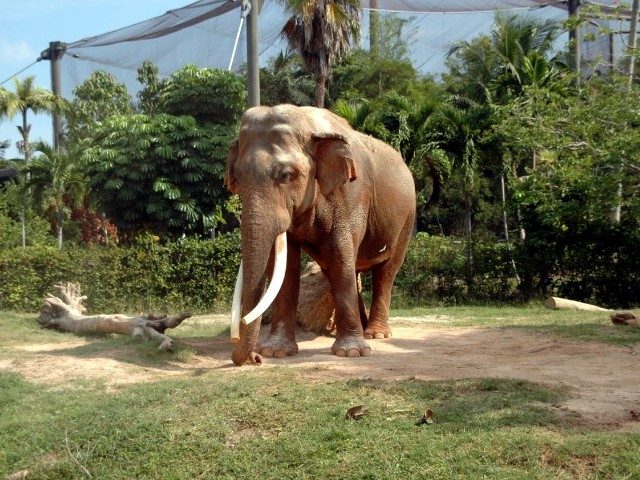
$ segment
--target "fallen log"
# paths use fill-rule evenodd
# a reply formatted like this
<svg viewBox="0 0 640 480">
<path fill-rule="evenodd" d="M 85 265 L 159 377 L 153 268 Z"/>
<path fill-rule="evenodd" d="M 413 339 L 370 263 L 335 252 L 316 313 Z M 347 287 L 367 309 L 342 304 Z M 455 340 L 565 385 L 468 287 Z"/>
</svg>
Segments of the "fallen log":
<svg viewBox="0 0 640 480">
<path fill-rule="evenodd" d="M 76 283 L 68 283 L 55 285 L 59 292 L 58 296 L 50 294 L 44 299 L 37 322 L 44 328 L 49 328 L 81 334 L 118 334 L 151 340 L 159 344 L 159 350 L 171 350 L 173 346 L 173 340 L 164 333 L 166 329 L 177 327 L 185 319 L 191 317 L 191 313 L 184 313 L 174 316 L 155 316 L 150 314 L 146 316 L 129 316 L 121 314 L 113 314 L 85 315 L 87 310 L 83 303 L 87 297 L 81 295 L 80 285 Z"/>
<path fill-rule="evenodd" d="M 602 311 L 611 312 L 612 310 L 589 304 L 572 300 L 562 298 L 558 297 L 551 297 L 545 301 L 545 307 L 552 309 L 582 310 L 585 311 Z"/>
<path fill-rule="evenodd" d="M 330 335 L 336 330 L 335 317 L 335 307 L 329 283 L 326 279 L 319 266 L 316 262 L 311 261 L 306 266 L 300 280 L 300 290 L 297 311 L 298 324 L 305 330 L 321 335 Z M 362 293 L 362 285 L 360 274 L 356 277 L 358 292 Z"/>
</svg>

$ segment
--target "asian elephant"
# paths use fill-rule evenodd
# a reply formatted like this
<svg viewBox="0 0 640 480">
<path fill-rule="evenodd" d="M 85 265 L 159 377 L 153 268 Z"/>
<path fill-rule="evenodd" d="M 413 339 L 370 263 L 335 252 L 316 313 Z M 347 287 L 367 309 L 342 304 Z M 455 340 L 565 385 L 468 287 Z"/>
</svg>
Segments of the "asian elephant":
<svg viewBox="0 0 640 480">
<path fill-rule="evenodd" d="M 398 152 L 383 142 L 353 130 L 345 120 L 327 110 L 289 105 L 253 107 L 243 115 L 239 137 L 231 146 L 227 158 L 226 184 L 230 191 L 241 196 L 243 208 L 241 219 L 242 259 L 232 309 L 232 339 L 236 344 L 232 357 L 234 364 L 261 363 L 261 357 L 282 357 L 296 354 L 298 350 L 295 335 L 300 272 L 300 251 L 305 251 L 318 263 L 329 282 L 336 309 L 337 335 L 331 350 L 335 355 L 351 357 L 366 356 L 372 352 L 365 339 L 391 337 L 388 318 L 393 281 L 403 261 L 413 228 L 416 202 L 413 178 Z M 372 301 L 369 318 L 357 289 L 357 272 L 372 270 Z M 258 346 L 261 315 L 272 301 L 274 306 L 269 336 Z M 267 276 L 271 282 L 263 297 Z"/>
</svg>

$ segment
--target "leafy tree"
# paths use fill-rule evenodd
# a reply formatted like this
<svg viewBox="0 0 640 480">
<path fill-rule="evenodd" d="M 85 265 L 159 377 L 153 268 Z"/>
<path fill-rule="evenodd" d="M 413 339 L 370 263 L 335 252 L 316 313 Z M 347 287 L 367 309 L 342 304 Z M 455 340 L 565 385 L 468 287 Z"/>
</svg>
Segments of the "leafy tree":
<svg viewBox="0 0 640 480">
<path fill-rule="evenodd" d="M 1 110 L 7 117 L 11 118 L 17 114 L 21 115 L 22 124 L 17 127 L 22 137 L 22 142 L 21 149 L 24 154 L 25 162 L 29 162 L 31 151 L 31 147 L 29 143 L 29 138 L 31 126 L 28 122 L 28 113 L 31 112 L 35 114 L 42 113 L 61 112 L 65 107 L 65 101 L 45 88 L 35 87 L 35 76 L 30 76 L 20 80 L 14 77 L 14 92 L 6 91 L 0 93 L 0 106 Z"/>
<path fill-rule="evenodd" d="M 329 95 L 331 99 L 372 99 L 393 91 L 403 95 L 409 95 L 417 80 L 418 74 L 409 61 L 400 59 L 389 58 L 375 55 L 363 50 L 356 50 L 348 56 L 334 68 L 334 73 L 329 86 Z"/>
<path fill-rule="evenodd" d="M 415 19 L 415 17 L 402 18 L 395 14 L 388 14 L 383 16 L 379 19 L 378 28 L 379 42 L 377 55 L 381 58 L 389 60 L 402 61 L 407 61 L 409 58 L 409 44 L 411 44 L 417 31 L 417 27 L 410 27 L 410 25 Z"/>
<path fill-rule="evenodd" d="M 204 68 L 199 68 L 193 65 L 187 65 L 172 74 L 163 84 L 161 90 L 161 100 L 159 110 L 164 113 L 178 116 L 189 115 L 193 117 L 200 123 L 210 123 L 228 125 L 236 123 L 246 106 L 246 89 L 243 77 L 231 72 L 218 69 Z"/>
<path fill-rule="evenodd" d="M 286 23 L 282 30 L 282 34 L 289 44 L 290 48 L 299 53 L 306 68 L 314 77 L 316 83 L 315 106 L 322 108 L 325 102 L 325 93 L 327 80 L 331 77 L 333 66 L 349 51 L 351 38 L 357 39 L 359 35 L 359 23 L 361 4 L 359 0 L 288 0 L 287 9 L 292 15 Z"/>
<path fill-rule="evenodd" d="M 35 146 L 35 150 L 41 153 L 23 170 L 27 175 L 27 180 L 23 187 L 28 191 L 35 204 L 55 228 L 57 235 L 58 247 L 62 249 L 63 239 L 63 224 L 70 219 L 71 207 L 81 205 L 86 192 L 87 179 L 78 160 L 78 156 L 71 152 L 58 152 L 46 143 L 38 142 Z"/>
<path fill-rule="evenodd" d="M 162 114 L 152 116 L 138 114 L 113 116 L 97 127 L 95 146 L 84 153 L 92 190 L 105 212 L 119 228 L 126 231 L 147 230 L 174 235 L 185 233 L 203 234 L 224 220 L 225 202 L 228 198 L 223 182 L 228 145 L 235 135 L 234 127 L 219 125 L 199 126 L 193 117 Z"/>
<path fill-rule="evenodd" d="M 98 70 L 92 73 L 88 79 L 74 89 L 74 97 L 67 114 L 67 123 L 69 138 L 71 144 L 90 137 L 96 124 L 103 122 L 112 115 L 132 113 L 132 99 L 125 85 L 118 82 L 114 76 L 102 70 Z"/>
<path fill-rule="evenodd" d="M 289 51 L 280 53 L 268 62 L 267 67 L 261 69 L 260 75 L 261 103 L 265 105 L 276 105 L 286 103 L 298 105 L 310 105 L 313 99 L 315 82 L 304 69 L 299 55 Z"/>
<path fill-rule="evenodd" d="M 143 88 L 137 94 L 139 102 L 138 109 L 142 113 L 152 115 L 150 114 L 160 113 L 161 103 L 161 96 L 162 90 L 165 85 L 165 81 L 160 80 L 158 67 L 151 61 L 147 60 L 137 69 L 137 79 Z"/>
</svg>

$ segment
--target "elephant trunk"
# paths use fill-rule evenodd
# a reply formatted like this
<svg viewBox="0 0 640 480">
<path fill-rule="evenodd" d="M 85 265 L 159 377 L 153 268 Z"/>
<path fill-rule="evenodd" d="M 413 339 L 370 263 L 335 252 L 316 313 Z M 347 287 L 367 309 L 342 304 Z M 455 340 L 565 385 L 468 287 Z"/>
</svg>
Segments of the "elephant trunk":
<svg viewBox="0 0 640 480">
<path fill-rule="evenodd" d="M 273 235 L 264 235 L 264 231 L 260 231 L 244 223 L 242 230 L 242 262 L 236 287 L 232 309 L 231 337 L 236 346 L 232 355 L 233 364 L 240 365 L 249 362 L 255 364 L 261 364 L 261 357 L 255 352 L 258 341 L 262 314 L 274 300 L 282 284 L 286 267 L 286 233 L 282 233 L 277 236 Z M 273 268 L 269 287 L 261 299 L 271 258 L 273 258 Z"/>
</svg>

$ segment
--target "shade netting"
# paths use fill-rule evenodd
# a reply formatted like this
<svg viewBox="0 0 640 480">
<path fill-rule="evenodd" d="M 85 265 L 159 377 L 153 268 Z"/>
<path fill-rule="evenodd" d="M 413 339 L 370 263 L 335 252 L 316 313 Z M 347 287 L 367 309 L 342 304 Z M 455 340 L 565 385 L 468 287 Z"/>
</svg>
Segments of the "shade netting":
<svg viewBox="0 0 640 480">
<path fill-rule="evenodd" d="M 150 19 L 113 31 L 69 43 L 62 61 L 62 94 L 67 96 L 94 71 L 100 69 L 110 72 L 134 91 L 137 89 L 136 70 L 145 60 L 152 60 L 158 67 L 161 75 L 166 76 L 188 63 L 203 67 L 228 68 L 238 71 L 246 61 L 245 21 L 241 26 L 243 11 L 243 0 L 201 0 Z M 523 12 L 539 17 L 561 20 L 566 17 L 566 2 L 542 0 L 363 0 L 363 11 L 361 40 L 363 48 L 369 44 L 368 20 L 371 9 L 380 11 L 381 16 L 393 15 L 406 20 L 405 27 L 410 36 L 408 55 L 415 68 L 422 73 L 437 74 L 444 72 L 446 55 L 454 42 L 471 39 L 490 30 L 496 11 Z M 276 0 L 264 0 L 260 14 L 260 62 L 264 65 L 272 56 L 287 48 L 279 33 L 288 16 L 282 3 Z M 601 0 L 597 2 L 609 7 L 617 4 L 617 0 Z M 602 50 L 610 49 L 607 45 L 596 47 Z"/>
</svg>

